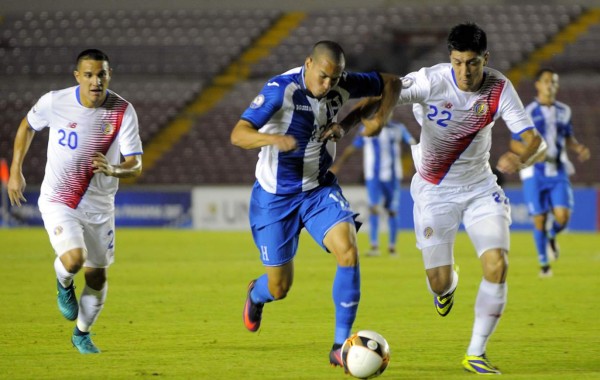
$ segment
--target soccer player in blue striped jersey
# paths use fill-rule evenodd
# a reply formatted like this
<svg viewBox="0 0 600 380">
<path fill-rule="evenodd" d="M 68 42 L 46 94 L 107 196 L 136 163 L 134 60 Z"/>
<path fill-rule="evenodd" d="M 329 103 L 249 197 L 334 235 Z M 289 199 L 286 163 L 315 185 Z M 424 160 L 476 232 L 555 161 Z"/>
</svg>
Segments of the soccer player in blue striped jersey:
<svg viewBox="0 0 600 380">
<path fill-rule="evenodd" d="M 571 108 L 567 105 L 555 99 L 559 88 L 559 75 L 550 68 L 541 68 L 536 75 L 535 86 L 537 93 L 536 99 L 525 108 L 531 117 L 537 130 L 544 138 L 548 145 L 545 161 L 537 163 L 520 171 L 520 176 L 523 183 L 524 198 L 528 206 L 529 213 L 533 216 L 534 229 L 533 233 L 540 269 L 539 277 L 552 277 L 552 272 L 549 261 L 558 257 L 558 246 L 556 242 L 556 235 L 565 228 L 569 221 L 573 204 L 573 198 L 569 175 L 575 172 L 567 156 L 567 148 L 575 153 L 580 162 L 590 159 L 590 149 L 575 138 L 571 121 Z M 513 135 L 512 148 L 517 152 L 521 152 L 523 148 L 519 137 Z M 546 225 L 550 212 L 553 217 L 552 225 L 547 232 Z"/>
<path fill-rule="evenodd" d="M 363 169 L 369 204 L 369 233 L 371 249 L 366 255 L 370 256 L 379 256 L 379 206 L 382 205 L 388 216 L 388 251 L 391 256 L 396 256 L 396 242 L 398 229 L 401 186 L 403 175 L 401 160 L 401 143 L 412 145 L 417 143 L 404 124 L 391 121 L 391 117 L 378 136 L 368 137 L 358 133 L 351 144 L 347 146 L 331 168 L 332 173 L 337 174 L 344 163 L 358 150 L 363 150 Z"/>
<path fill-rule="evenodd" d="M 244 324 L 249 331 L 257 331 L 260 326 L 264 304 L 285 298 L 292 284 L 294 263 L 301 230 L 305 228 L 320 246 L 335 257 L 337 264 L 332 293 L 335 306 L 335 324 L 334 343 L 329 356 L 331 365 L 340 366 L 341 345 L 350 334 L 360 299 L 360 276 L 356 234 L 359 223 L 355 222 L 356 213 L 352 211 L 339 186 L 335 175 L 328 170 L 335 157 L 335 143 L 361 118 L 366 125 L 366 133 L 378 133 L 393 108 L 399 93 L 400 83 L 398 76 L 374 72 L 362 73 L 345 71 L 345 55 L 339 44 L 331 41 L 321 41 L 316 43 L 303 65 L 269 79 L 232 130 L 231 141 L 233 145 L 246 149 L 260 148 L 256 172 L 256 178 L 251 197 L 249 215 L 252 234 L 266 273 L 249 283 L 243 315 Z M 367 108 L 355 111 L 341 124 L 337 122 L 337 113 L 348 99 L 372 96 L 380 97 L 382 105 L 374 111 Z"/>
</svg>

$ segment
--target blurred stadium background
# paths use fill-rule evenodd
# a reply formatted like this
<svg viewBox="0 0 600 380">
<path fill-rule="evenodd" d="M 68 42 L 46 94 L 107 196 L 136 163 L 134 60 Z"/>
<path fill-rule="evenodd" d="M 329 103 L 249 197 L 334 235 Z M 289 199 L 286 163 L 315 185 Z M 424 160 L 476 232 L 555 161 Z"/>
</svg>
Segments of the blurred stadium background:
<svg viewBox="0 0 600 380">
<path fill-rule="evenodd" d="M 561 73 L 559 99 L 571 105 L 577 138 L 592 149 L 592 160 L 582 165 L 574 161 L 577 172 L 571 179 L 578 190 L 576 201 L 582 211 L 576 210 L 573 228 L 598 230 L 598 185 L 600 181 L 600 134 L 596 126 L 600 116 L 600 101 L 596 95 L 600 87 L 600 7 L 544 1 L 516 2 L 449 1 L 444 3 L 429 1 L 316 1 L 294 2 L 255 1 L 164 1 L 44 2 L 26 0 L 5 2 L 0 9 L 0 158 L 11 164 L 13 138 L 20 121 L 40 96 L 48 91 L 74 85 L 74 59 L 79 51 L 93 46 L 108 53 L 114 72 L 111 88 L 131 102 L 137 110 L 144 147 L 144 173 L 136 182 L 123 182 L 117 205 L 123 224 L 210 227 L 214 228 L 246 223 L 244 200 L 253 182 L 257 151 L 244 151 L 230 146 L 229 131 L 268 78 L 303 63 L 313 43 L 324 38 L 340 42 L 347 54 L 347 69 L 356 71 L 377 70 L 401 74 L 448 60 L 445 41 L 449 28 L 458 22 L 475 21 L 487 31 L 491 56 L 489 65 L 504 72 L 513 81 L 525 105 L 534 98 L 532 76 L 539 67 L 549 66 Z M 43 177 L 48 132 L 44 132 L 35 137 L 23 169 L 31 192 L 28 209 L 10 210 L 4 197 L 4 225 L 40 224 L 35 209 L 35 192 Z M 356 154 L 339 177 L 343 185 L 361 186 L 361 158 Z M 494 129 L 492 163 L 506 150 L 510 134 L 500 121 Z M 513 203 L 523 225 L 529 223 L 526 213 L 518 204 L 520 185 L 518 176 L 507 176 L 506 187 L 515 189 Z M 417 137 L 420 132 L 409 108 L 399 107 L 394 114 Z M 412 174 L 410 156 L 404 157 L 406 187 Z M 403 212 L 410 225 L 412 213 L 408 203 Z M 341 149 L 352 140 L 348 138 L 337 146 Z M 235 198 L 239 203 L 222 204 Z M 348 198 L 358 197 L 358 191 Z"/>
</svg>

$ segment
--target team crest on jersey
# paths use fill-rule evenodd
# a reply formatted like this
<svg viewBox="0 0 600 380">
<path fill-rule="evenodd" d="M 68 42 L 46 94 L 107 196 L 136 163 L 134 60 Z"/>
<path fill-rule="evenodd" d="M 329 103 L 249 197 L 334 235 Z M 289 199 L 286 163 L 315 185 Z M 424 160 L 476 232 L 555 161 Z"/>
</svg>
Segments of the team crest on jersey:
<svg viewBox="0 0 600 380">
<path fill-rule="evenodd" d="M 111 124 L 107 122 L 108 123 L 103 124 L 102 127 L 102 132 L 104 135 L 108 135 L 112 133 L 115 129 L 114 125 Z"/>
<path fill-rule="evenodd" d="M 263 94 L 260 94 L 254 98 L 250 105 L 250 108 L 255 109 L 256 109 L 262 106 L 265 100 L 265 98 Z"/>
<path fill-rule="evenodd" d="M 481 102 L 476 102 L 473 107 L 473 112 L 474 112 L 478 115 L 485 115 L 488 111 L 488 106 L 486 102 L 479 101 Z"/>
<path fill-rule="evenodd" d="M 62 226 L 58 226 L 54 228 L 54 232 L 53 230 L 55 236 L 59 236 L 58 235 L 62 234 L 63 231 L 63 227 Z"/>
<path fill-rule="evenodd" d="M 426 227 L 423 234 L 424 234 L 425 239 L 429 239 L 433 234 L 433 229 L 430 227 Z"/>
</svg>

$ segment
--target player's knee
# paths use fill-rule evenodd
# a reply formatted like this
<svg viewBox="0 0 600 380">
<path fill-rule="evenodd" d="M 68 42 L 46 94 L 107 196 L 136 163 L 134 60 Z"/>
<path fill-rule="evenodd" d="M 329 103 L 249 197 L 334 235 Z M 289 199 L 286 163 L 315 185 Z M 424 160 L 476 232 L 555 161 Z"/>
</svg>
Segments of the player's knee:
<svg viewBox="0 0 600 380">
<path fill-rule="evenodd" d="M 61 255 L 60 258 L 61 261 L 66 270 L 70 273 L 78 273 L 81 269 L 84 263 L 86 258 L 83 249 L 77 248 L 78 249 L 73 249 L 66 252 Z"/>
<path fill-rule="evenodd" d="M 104 286 L 107 280 L 106 271 L 104 268 L 88 268 L 85 273 L 86 285 L 95 290 L 101 290 Z"/>
<path fill-rule="evenodd" d="M 508 269 L 508 260 L 505 253 L 495 256 L 490 256 L 486 258 L 483 262 L 483 266 L 484 278 L 489 281 L 495 283 L 501 283 L 505 281 Z"/>
<path fill-rule="evenodd" d="M 356 246 L 350 246 L 345 249 L 338 252 L 336 254 L 337 261 L 339 266 L 345 267 L 356 266 L 358 262 L 358 251 Z"/>
</svg>

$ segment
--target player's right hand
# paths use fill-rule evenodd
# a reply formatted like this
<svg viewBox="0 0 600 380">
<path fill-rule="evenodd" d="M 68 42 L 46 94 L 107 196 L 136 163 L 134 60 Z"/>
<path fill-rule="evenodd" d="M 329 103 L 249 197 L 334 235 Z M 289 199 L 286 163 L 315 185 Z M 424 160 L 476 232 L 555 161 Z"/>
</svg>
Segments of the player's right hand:
<svg viewBox="0 0 600 380">
<path fill-rule="evenodd" d="M 281 152 L 286 152 L 295 150 L 297 147 L 297 143 L 296 139 L 292 136 L 286 135 L 273 135 L 274 140 L 272 145 L 276 146 Z"/>
<path fill-rule="evenodd" d="M 21 207 L 21 202 L 26 203 L 27 201 L 23 193 L 26 186 L 26 182 L 22 172 L 14 175 L 11 173 L 8 183 L 8 194 L 11 205 Z"/>
</svg>

